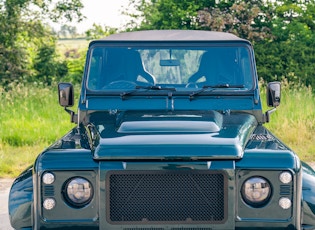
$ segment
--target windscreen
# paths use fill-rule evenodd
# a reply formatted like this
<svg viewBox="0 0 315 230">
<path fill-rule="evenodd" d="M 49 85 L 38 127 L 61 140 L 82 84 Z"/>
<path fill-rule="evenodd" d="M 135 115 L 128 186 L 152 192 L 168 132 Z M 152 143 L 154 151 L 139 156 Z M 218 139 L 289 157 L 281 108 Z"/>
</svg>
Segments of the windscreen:
<svg viewBox="0 0 315 230">
<path fill-rule="evenodd" d="M 253 88 L 253 70 L 249 50 L 246 46 L 220 45 L 206 47 L 170 47 L 166 46 L 160 47 L 115 47 L 97 46 L 91 49 L 91 53 L 88 67 L 87 86 L 89 90 L 114 92 L 129 89 L 134 89 L 141 87 L 172 87 L 179 91 L 187 91 L 198 90 L 198 88 L 222 86 L 221 89 L 248 90 Z"/>
</svg>

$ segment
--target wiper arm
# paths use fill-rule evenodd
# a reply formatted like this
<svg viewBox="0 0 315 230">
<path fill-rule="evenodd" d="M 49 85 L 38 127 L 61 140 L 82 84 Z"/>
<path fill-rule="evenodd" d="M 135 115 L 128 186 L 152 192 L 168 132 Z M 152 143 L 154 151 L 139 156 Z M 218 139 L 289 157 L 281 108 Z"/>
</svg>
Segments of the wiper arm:
<svg viewBox="0 0 315 230">
<path fill-rule="evenodd" d="M 192 100 L 194 99 L 194 96 L 198 95 L 203 92 L 207 91 L 208 89 L 212 89 L 209 91 L 212 91 L 216 89 L 229 88 L 244 88 L 244 85 L 235 85 L 223 84 L 220 84 L 216 85 L 206 85 L 202 87 L 203 88 L 197 91 L 192 92 L 189 96 L 189 99 Z"/>
<path fill-rule="evenodd" d="M 137 85 L 134 90 L 133 90 L 126 92 L 121 93 L 120 95 L 122 99 L 125 99 L 125 97 L 134 93 L 134 92 L 138 92 L 141 89 L 148 90 L 146 91 L 154 90 L 152 91 L 157 90 L 163 90 L 172 91 L 176 91 L 176 89 L 172 87 L 163 87 L 154 85 L 150 86 L 141 86 Z"/>
</svg>

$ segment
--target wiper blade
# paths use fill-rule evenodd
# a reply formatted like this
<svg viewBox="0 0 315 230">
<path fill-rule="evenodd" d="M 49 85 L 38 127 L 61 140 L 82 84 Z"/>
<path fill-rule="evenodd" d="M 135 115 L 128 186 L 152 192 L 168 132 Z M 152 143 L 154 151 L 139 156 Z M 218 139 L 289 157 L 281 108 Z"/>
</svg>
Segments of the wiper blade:
<svg viewBox="0 0 315 230">
<path fill-rule="evenodd" d="M 155 90 L 165 90 L 176 91 L 176 89 L 172 87 L 163 87 L 154 85 L 150 86 L 141 86 L 137 85 L 136 88 L 136 89 L 140 89 Z"/>
<path fill-rule="evenodd" d="M 231 88 L 244 88 L 244 85 L 235 85 L 223 84 L 220 84 L 216 85 L 206 85 L 202 87 L 203 88 L 197 91 L 192 92 L 189 96 L 189 99 L 192 100 L 194 99 L 194 96 L 199 95 L 199 94 L 208 90 L 211 89 L 210 91 L 212 91 L 216 89 Z"/>
<path fill-rule="evenodd" d="M 134 92 L 138 92 L 141 89 L 143 89 L 147 91 L 154 90 L 161 90 L 172 91 L 176 91 L 176 89 L 172 87 L 163 87 L 154 85 L 150 86 L 141 86 L 137 85 L 134 90 L 133 90 L 126 92 L 121 93 L 120 95 L 122 99 L 125 99 L 125 97 L 134 93 Z"/>
<path fill-rule="evenodd" d="M 246 86 L 242 85 L 231 85 L 227 83 L 223 84 L 213 85 L 206 85 L 201 88 L 214 88 L 212 89 L 221 88 L 243 88 Z"/>
</svg>

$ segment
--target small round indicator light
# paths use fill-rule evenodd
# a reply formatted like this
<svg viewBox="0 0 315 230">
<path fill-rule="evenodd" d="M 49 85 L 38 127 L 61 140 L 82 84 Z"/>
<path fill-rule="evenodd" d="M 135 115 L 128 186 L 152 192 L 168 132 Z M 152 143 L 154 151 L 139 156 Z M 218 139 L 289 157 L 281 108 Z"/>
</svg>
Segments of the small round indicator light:
<svg viewBox="0 0 315 230">
<path fill-rule="evenodd" d="M 54 174 L 47 172 L 48 173 L 44 173 L 42 177 L 42 180 L 44 184 L 49 185 L 53 183 L 54 183 L 55 179 L 55 178 Z"/>
<path fill-rule="evenodd" d="M 47 210 L 51 210 L 55 207 L 56 203 L 54 199 L 52 198 L 46 198 L 43 203 L 43 207 Z"/>
<path fill-rule="evenodd" d="M 279 177 L 280 181 L 285 184 L 287 184 L 291 182 L 292 180 L 292 176 L 290 172 L 282 172 Z"/>
<path fill-rule="evenodd" d="M 282 199 L 281 197 L 279 201 L 279 205 L 282 209 L 286 209 L 285 210 L 290 208 L 292 205 L 292 203 L 290 199 L 286 197 L 282 197 Z"/>
</svg>

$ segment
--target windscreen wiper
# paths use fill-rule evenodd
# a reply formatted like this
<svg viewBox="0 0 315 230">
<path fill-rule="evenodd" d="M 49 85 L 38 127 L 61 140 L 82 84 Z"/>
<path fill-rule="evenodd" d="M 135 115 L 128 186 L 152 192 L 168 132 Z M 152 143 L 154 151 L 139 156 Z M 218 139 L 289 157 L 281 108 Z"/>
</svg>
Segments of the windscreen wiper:
<svg viewBox="0 0 315 230">
<path fill-rule="evenodd" d="M 177 90 L 173 87 L 163 87 L 155 85 L 149 86 L 140 86 L 138 85 L 137 84 L 136 89 L 140 89 L 155 90 L 166 90 L 175 91 Z"/>
<path fill-rule="evenodd" d="M 140 92 L 138 91 L 142 89 L 146 91 L 154 90 L 152 91 L 157 90 L 162 90 L 171 91 L 175 91 L 177 90 L 173 87 L 163 87 L 154 85 L 150 86 L 143 86 L 137 85 L 133 90 L 126 92 L 121 93 L 120 95 L 122 99 L 125 99 L 126 96 L 131 95 L 136 92 Z"/>
<path fill-rule="evenodd" d="M 203 88 L 197 91 L 192 92 L 189 96 L 189 99 L 192 100 L 193 100 L 195 96 L 200 94 L 201 93 L 206 91 L 209 90 L 210 92 L 216 89 L 231 88 L 244 88 L 244 85 L 235 85 L 223 84 L 220 84 L 216 85 L 206 85 L 202 87 Z"/>
</svg>

